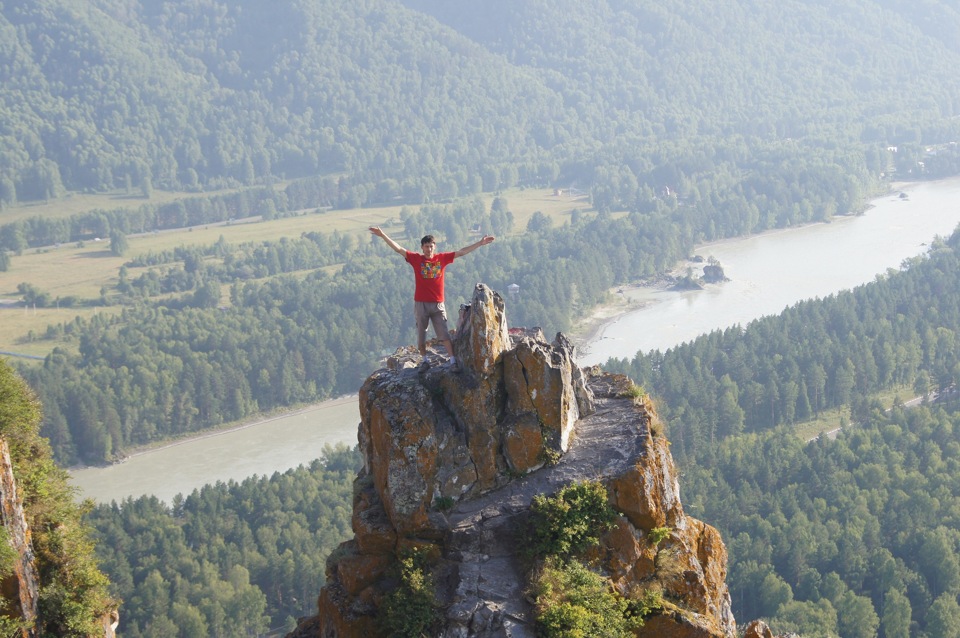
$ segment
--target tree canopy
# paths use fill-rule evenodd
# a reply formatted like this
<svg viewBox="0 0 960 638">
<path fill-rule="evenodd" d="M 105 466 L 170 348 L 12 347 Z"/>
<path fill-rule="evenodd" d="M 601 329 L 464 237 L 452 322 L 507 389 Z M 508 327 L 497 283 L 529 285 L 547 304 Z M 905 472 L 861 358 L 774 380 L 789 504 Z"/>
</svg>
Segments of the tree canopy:
<svg viewBox="0 0 960 638">
<path fill-rule="evenodd" d="M 67 190 L 196 189 L 269 182 L 273 177 L 337 176 L 340 206 L 399 199 L 416 202 L 526 184 L 590 184 L 602 171 L 654 174 L 652 187 L 678 189 L 696 164 L 705 169 L 717 154 L 748 177 L 755 157 L 769 152 L 791 162 L 813 149 L 849 153 L 853 170 L 919 172 L 927 146 L 956 140 L 960 95 L 955 76 L 960 60 L 955 37 L 960 21 L 956 8 L 942 0 L 918 6 L 897 0 L 833 0 L 827 4 L 727 2 L 708 9 L 691 0 L 631 4 L 602 0 L 560 4 L 493 2 L 480 7 L 432 0 L 276 3 L 265 0 L 237 4 L 219 1 L 45 0 L 28 3 L 0 2 L 0 142 L 0 205 L 61 197 Z M 895 162 L 887 156 L 890 146 L 902 147 Z M 936 162 L 924 162 L 926 170 L 939 171 Z"/>
</svg>

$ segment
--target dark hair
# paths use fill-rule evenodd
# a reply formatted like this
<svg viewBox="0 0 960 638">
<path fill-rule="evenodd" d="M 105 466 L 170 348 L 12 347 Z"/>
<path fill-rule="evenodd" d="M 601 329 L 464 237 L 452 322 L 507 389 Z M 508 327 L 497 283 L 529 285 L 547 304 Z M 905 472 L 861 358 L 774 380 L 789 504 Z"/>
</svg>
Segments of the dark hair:
<svg viewBox="0 0 960 638">
<path fill-rule="evenodd" d="M 435 239 L 433 235 L 428 234 L 424 236 L 421 240 L 420 244 L 421 246 L 425 244 L 431 243 L 435 243 Z"/>
</svg>

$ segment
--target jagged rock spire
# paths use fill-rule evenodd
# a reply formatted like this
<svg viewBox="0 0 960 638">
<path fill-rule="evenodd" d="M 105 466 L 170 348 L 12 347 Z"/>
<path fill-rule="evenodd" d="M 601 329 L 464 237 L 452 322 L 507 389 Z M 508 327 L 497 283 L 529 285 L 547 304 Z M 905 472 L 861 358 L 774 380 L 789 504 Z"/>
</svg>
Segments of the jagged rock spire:
<svg viewBox="0 0 960 638">
<path fill-rule="evenodd" d="M 736 634 L 726 584 L 726 552 L 717 530 L 684 514 L 668 441 L 655 433 L 656 416 L 648 400 L 634 397 L 630 379 L 593 370 L 589 376 L 575 365 L 573 347 L 562 334 L 548 344 L 539 329 L 509 331 L 502 297 L 482 284 L 476 285 L 470 311 L 460 322 L 453 346 L 463 369 L 458 374 L 445 365 L 420 373 L 399 354 L 367 379 L 360 392 L 360 445 L 365 464 L 355 483 L 353 527 L 356 536 L 331 555 L 316 617 L 305 619 L 291 637 L 372 638 L 381 635 L 376 615 L 386 593 L 396 585 L 389 568 L 405 550 L 417 548 L 433 555 L 443 619 L 439 637 L 533 636 L 532 611 L 524 595 L 526 583 L 518 554 L 523 524 L 534 496 L 552 493 L 574 480 L 602 480 L 618 519 L 590 558 L 622 594 L 641 583 L 655 583 L 671 603 L 649 619 L 640 636 L 729 638 Z M 647 539 L 655 527 L 663 537 L 655 544 Z"/>
</svg>

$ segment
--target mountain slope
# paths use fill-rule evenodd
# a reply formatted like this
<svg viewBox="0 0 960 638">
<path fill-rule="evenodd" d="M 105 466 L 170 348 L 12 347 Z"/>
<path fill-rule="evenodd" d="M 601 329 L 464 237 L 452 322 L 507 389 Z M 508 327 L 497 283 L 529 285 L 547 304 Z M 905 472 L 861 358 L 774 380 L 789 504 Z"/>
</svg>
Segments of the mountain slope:
<svg viewBox="0 0 960 638">
<path fill-rule="evenodd" d="M 187 185 L 227 180 L 247 181 L 272 174 L 295 176 L 344 170 L 394 175 L 437 175 L 451 166 L 476 165 L 481 157 L 514 160 L 533 153 L 532 117 L 567 121 L 559 100 L 536 80 L 432 21 L 422 24 L 414 14 L 392 3 L 292 3 L 279 8 L 269 2 L 253 2 L 240 7 L 211 2 L 140 4 L 103 2 L 90 6 L 77 0 L 44 0 L 36 4 L 0 3 L 5 54 L 0 61 L 0 105 L 16 115 L 4 137 L 4 177 L 15 182 L 21 200 L 57 194 L 29 172 L 44 157 L 57 163 L 63 183 L 71 188 L 121 185 L 128 173 L 136 184 L 148 173 L 158 185 Z"/>
<path fill-rule="evenodd" d="M 676 127 L 688 134 L 700 132 L 773 134 L 798 136 L 815 132 L 818 126 L 843 127 L 865 119 L 867 124 L 910 111 L 925 112 L 955 115 L 957 106 L 956 76 L 957 43 L 924 27 L 931 19 L 905 20 L 914 11 L 903 6 L 899 12 L 882 7 L 884 3 L 847 0 L 814 3 L 793 1 L 774 3 L 736 2 L 706 5 L 688 0 L 631 3 L 608 0 L 515 3 L 499 0 L 482 5 L 438 0 L 403 0 L 406 5 L 432 15 L 517 64 L 564 77 L 557 89 L 570 97 L 583 92 L 620 117 L 637 117 L 638 111 L 663 134 Z M 956 10 L 942 3 L 927 3 L 930 16 L 956 15 Z"/>
<path fill-rule="evenodd" d="M 764 3 L 742 1 L 707 6 L 687 0 L 629 3 L 606 0 L 473 4 L 432 0 L 368 0 L 358 3 L 256 0 L 238 5 L 219 1 L 43 0 L 34 3 L 0 0 L 0 203 L 58 196 L 65 189 L 103 189 L 148 181 L 165 188 L 195 188 L 254 182 L 272 177 L 343 173 L 363 186 L 360 201 L 395 195 L 415 202 L 432 193 L 448 196 L 515 183 L 553 181 L 558 175 L 590 181 L 596 164 L 665 163 L 698 137 L 715 148 L 732 135 L 771 141 L 814 139 L 818 146 L 867 142 L 883 149 L 887 144 L 942 141 L 955 134 L 960 103 L 960 53 L 954 37 L 957 11 L 941 1 L 914 8 L 896 0 Z"/>
</svg>

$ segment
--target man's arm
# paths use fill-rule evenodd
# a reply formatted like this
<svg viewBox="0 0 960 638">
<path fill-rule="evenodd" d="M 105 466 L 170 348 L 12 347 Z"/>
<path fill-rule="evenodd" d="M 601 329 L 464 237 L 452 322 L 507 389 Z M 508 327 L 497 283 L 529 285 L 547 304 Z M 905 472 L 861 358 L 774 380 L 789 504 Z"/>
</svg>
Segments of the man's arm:
<svg viewBox="0 0 960 638">
<path fill-rule="evenodd" d="M 469 253 L 482 246 L 492 243 L 496 238 L 492 236 L 485 236 L 475 243 L 460 249 L 455 252 L 455 257 L 461 257 Z"/>
<path fill-rule="evenodd" d="M 383 239 L 387 244 L 392 249 L 399 254 L 406 256 L 407 250 L 401 246 L 391 238 L 383 231 L 378 227 L 370 227 L 369 229 L 371 233 Z"/>
</svg>

